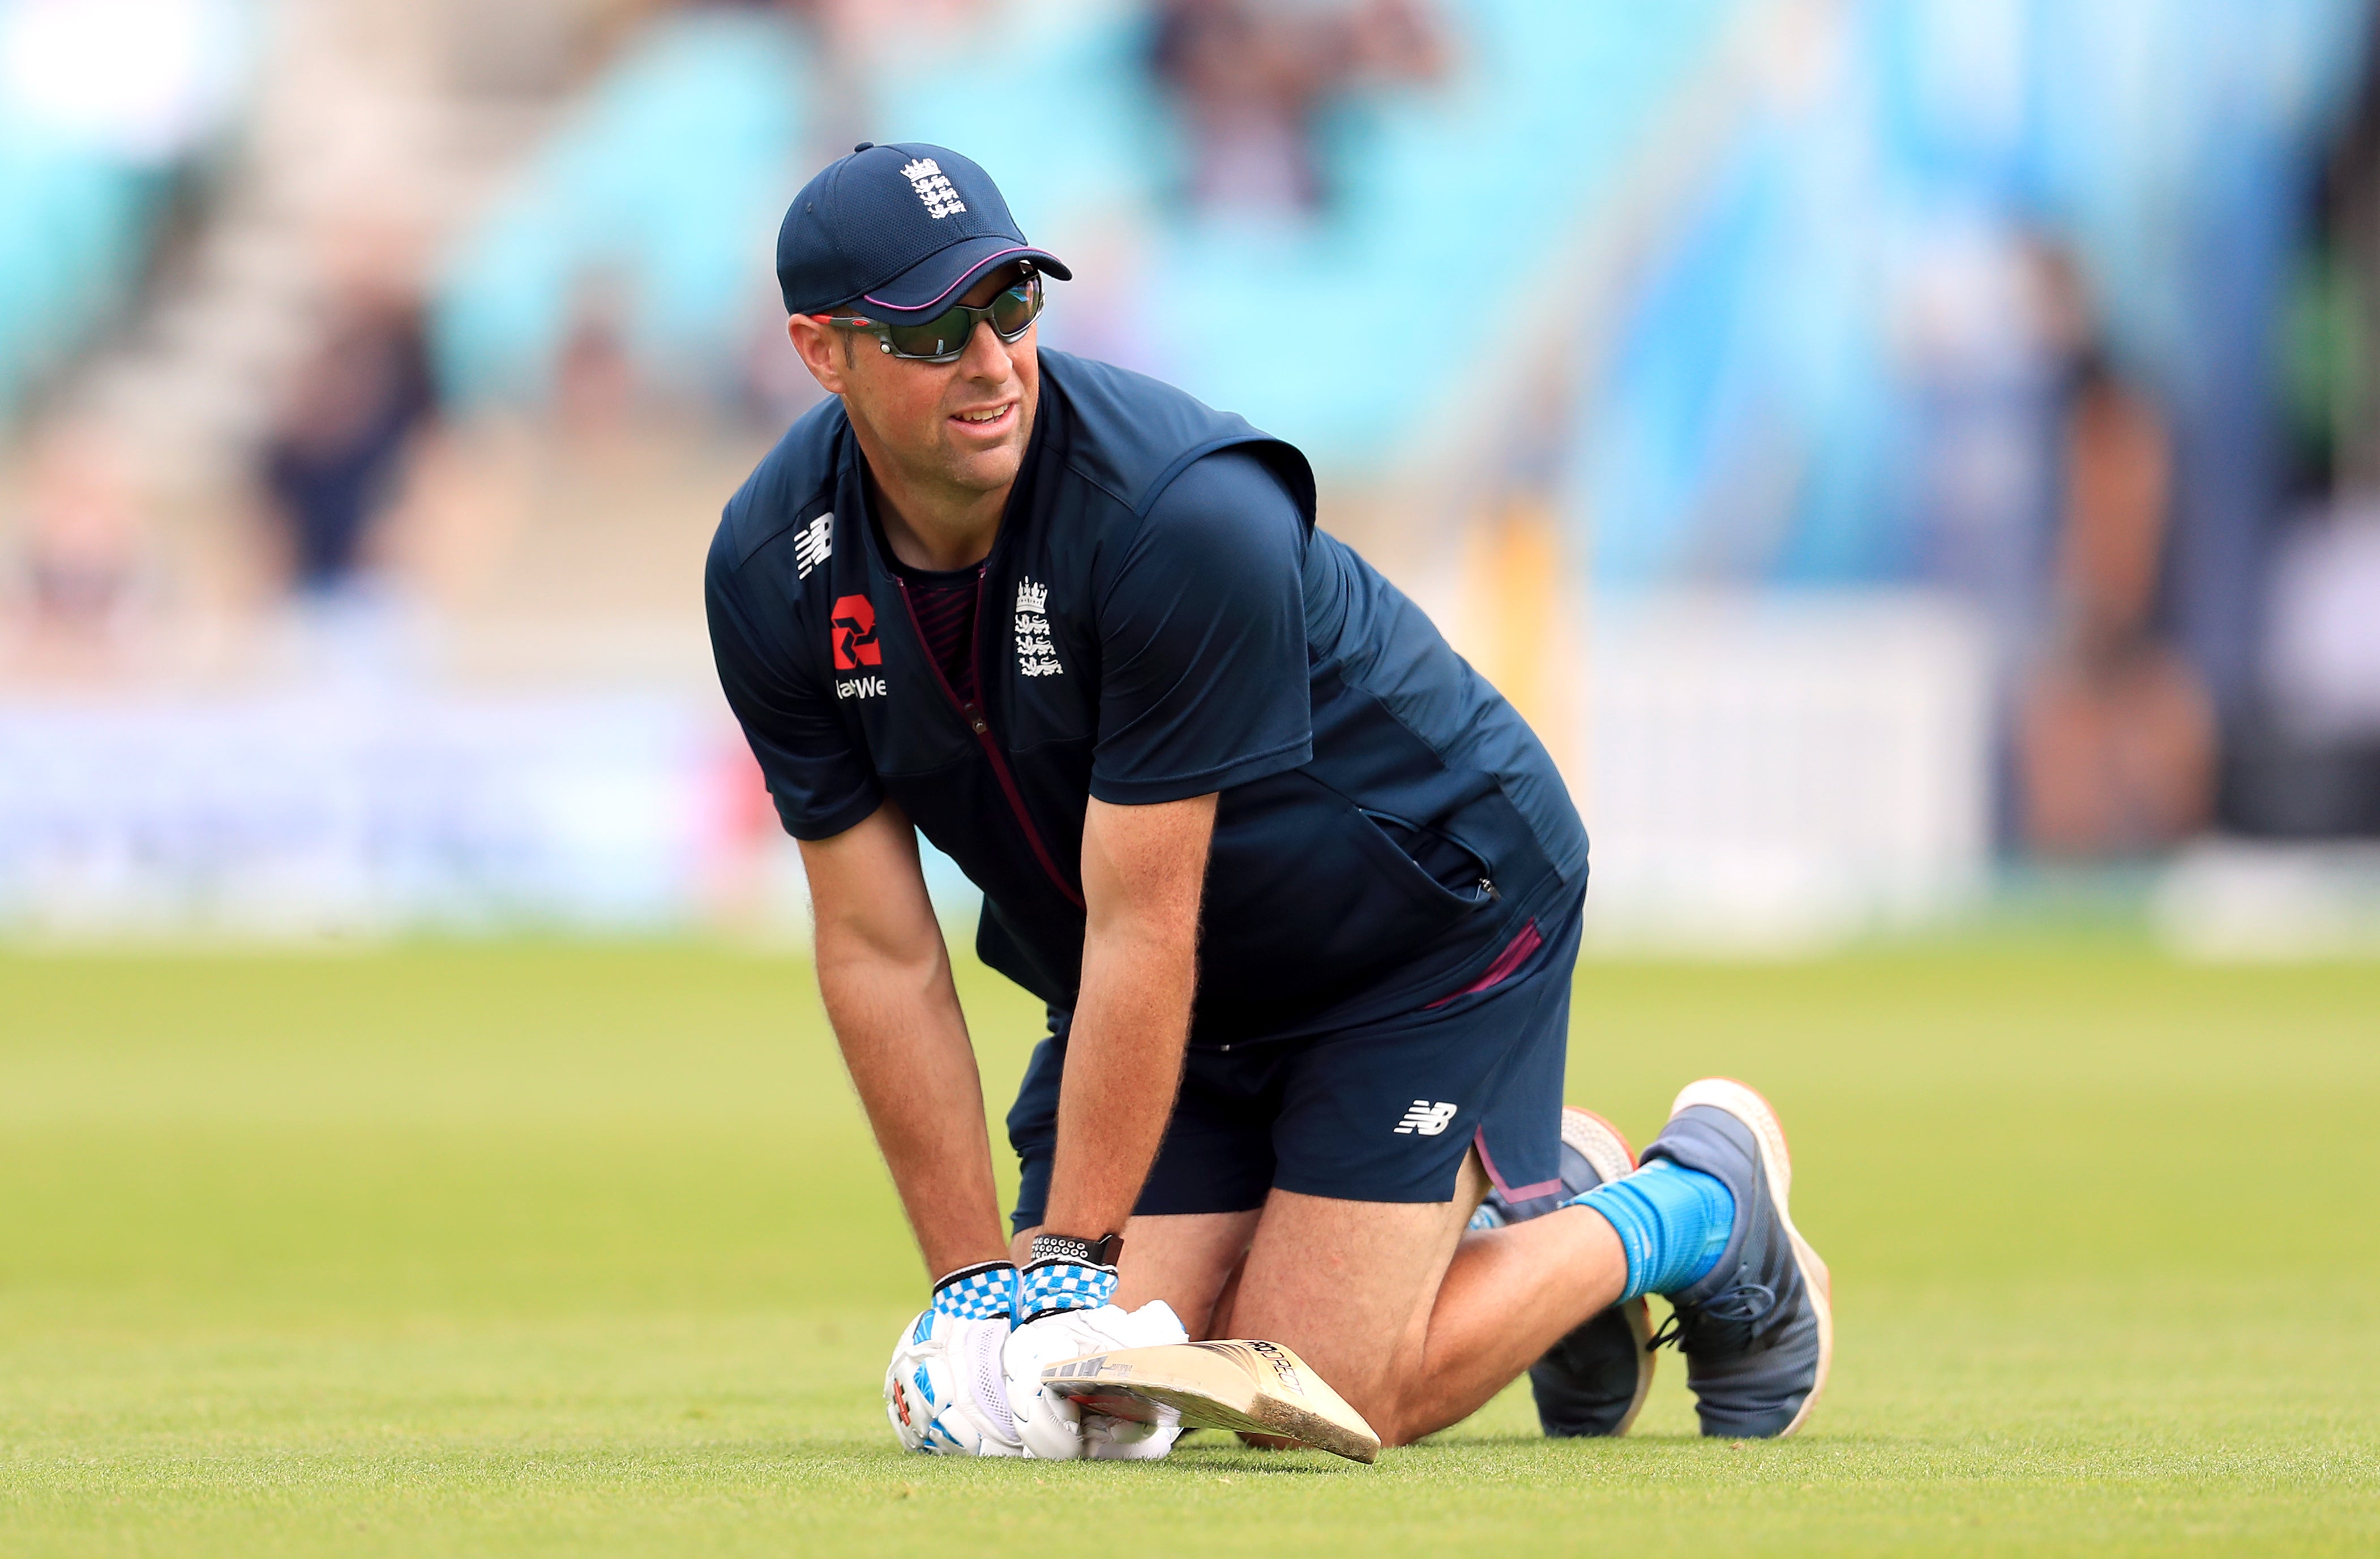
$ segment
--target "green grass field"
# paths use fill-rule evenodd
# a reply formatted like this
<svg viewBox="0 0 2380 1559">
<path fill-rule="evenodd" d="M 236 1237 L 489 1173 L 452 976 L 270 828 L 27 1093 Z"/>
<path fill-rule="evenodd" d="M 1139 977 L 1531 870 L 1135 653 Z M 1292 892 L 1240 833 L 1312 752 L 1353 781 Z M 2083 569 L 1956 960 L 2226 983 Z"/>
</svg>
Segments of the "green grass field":
<svg viewBox="0 0 2380 1559">
<path fill-rule="evenodd" d="M 1648 1138 L 1678 1082 L 1714 1070 L 1752 1078 L 1779 1104 L 1797 1144 L 1797 1215 L 1836 1272 L 1840 1347 L 1832 1391 L 1805 1437 L 1784 1444 L 1702 1444 L 1673 1362 L 1635 1436 L 1622 1443 L 1543 1442 L 1521 1387 L 1459 1429 L 1366 1468 L 1309 1453 L 1263 1455 L 1196 1440 L 1161 1465 L 957 1464 L 900 1456 L 877 1400 L 883 1359 L 923 1284 L 799 963 L 706 947 L 436 947 L 331 955 L 0 957 L 0 1554 L 742 1554 L 1021 1552 L 1445 1553 L 2359 1553 L 2380 1545 L 2380 968 L 2207 970 L 2106 945 L 1888 953 L 1774 966 L 1590 964 L 1581 970 L 1570 1093 Z M 1034 1026 L 1031 1004 L 979 973 L 965 989 L 995 1097 L 1014 1080 Z"/>
</svg>

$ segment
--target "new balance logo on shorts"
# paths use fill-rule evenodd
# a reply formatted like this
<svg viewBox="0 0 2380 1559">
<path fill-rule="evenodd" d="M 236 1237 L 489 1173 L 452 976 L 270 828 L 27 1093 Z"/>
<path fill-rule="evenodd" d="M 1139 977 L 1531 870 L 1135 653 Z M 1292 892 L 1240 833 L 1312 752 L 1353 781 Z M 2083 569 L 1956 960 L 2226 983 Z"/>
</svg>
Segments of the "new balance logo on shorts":
<svg viewBox="0 0 2380 1559">
<path fill-rule="evenodd" d="M 1417 1098 L 1406 1111 L 1401 1122 L 1395 1129 L 1395 1134 L 1416 1134 L 1435 1136 L 1445 1131 L 1459 1108 L 1454 1103 L 1434 1103 Z"/>
</svg>

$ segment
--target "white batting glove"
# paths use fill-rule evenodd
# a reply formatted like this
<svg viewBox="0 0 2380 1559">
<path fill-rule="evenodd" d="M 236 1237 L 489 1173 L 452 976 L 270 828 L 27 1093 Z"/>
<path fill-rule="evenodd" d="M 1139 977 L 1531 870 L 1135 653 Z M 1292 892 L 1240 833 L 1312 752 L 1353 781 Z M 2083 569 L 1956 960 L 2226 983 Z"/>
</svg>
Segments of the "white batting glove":
<svg viewBox="0 0 2380 1559">
<path fill-rule="evenodd" d="M 1112 1349 L 1187 1342 L 1186 1333 L 1170 1306 L 1159 1299 L 1128 1312 L 1111 1305 L 1050 1312 L 1012 1331 L 1002 1354 L 1009 1405 L 1015 1434 L 1028 1456 L 1044 1459 L 1153 1459 L 1166 1455 L 1179 1432 L 1178 1421 L 1145 1424 L 1082 1411 L 1072 1403 L 1043 1389 L 1039 1371 L 1051 1363 Z"/>
<path fill-rule="evenodd" d="M 1159 1408 L 1156 1421 L 1143 1422 L 1094 1412 L 1081 1414 L 1080 1431 L 1087 1459 L 1108 1460 L 1160 1459 L 1168 1455 L 1181 1430 L 1178 1412 L 1171 1408 Z M 1161 1341 L 1184 1341 L 1186 1335 L 1158 1339 Z"/>
<path fill-rule="evenodd" d="M 903 1329 L 886 1374 L 884 1393 L 888 1417 L 905 1449 L 936 1455 L 1019 1457 L 1026 1454 L 1014 1424 L 1002 1367 L 1002 1351 L 1010 1332 L 1017 1274 L 1011 1264 L 1000 1263 L 965 1269 L 936 1283 L 933 1303 Z"/>
</svg>

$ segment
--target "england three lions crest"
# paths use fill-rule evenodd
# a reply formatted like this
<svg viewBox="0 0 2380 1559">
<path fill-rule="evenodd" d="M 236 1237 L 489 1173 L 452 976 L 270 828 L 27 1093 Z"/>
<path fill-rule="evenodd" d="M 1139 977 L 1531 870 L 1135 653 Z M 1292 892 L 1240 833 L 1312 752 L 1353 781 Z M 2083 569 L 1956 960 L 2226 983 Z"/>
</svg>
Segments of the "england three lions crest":
<svg viewBox="0 0 2380 1559">
<path fill-rule="evenodd" d="M 1063 675 L 1063 669 L 1055 655 L 1047 611 L 1048 587 L 1026 577 L 1019 582 L 1014 610 L 1014 638 L 1020 674 L 1029 678 Z"/>
<path fill-rule="evenodd" d="M 949 179 L 941 173 L 936 161 L 929 158 L 920 158 L 904 165 L 900 170 L 901 175 L 911 182 L 914 190 L 931 217 L 936 220 L 967 211 Z"/>
</svg>

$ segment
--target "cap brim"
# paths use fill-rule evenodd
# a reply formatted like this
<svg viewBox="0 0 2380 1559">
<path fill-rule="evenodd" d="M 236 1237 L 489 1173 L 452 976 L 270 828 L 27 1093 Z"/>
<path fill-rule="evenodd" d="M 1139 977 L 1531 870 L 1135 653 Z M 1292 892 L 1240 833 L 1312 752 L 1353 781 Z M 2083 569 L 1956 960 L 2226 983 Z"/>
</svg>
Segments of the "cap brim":
<svg viewBox="0 0 2380 1559">
<path fill-rule="evenodd" d="M 960 301 L 969 288 L 990 272 L 1020 260 L 1031 260 L 1043 272 L 1061 280 L 1071 280 L 1071 271 L 1049 251 L 997 235 L 965 239 L 935 253 L 899 276 L 850 301 L 850 306 L 897 320 L 927 319 Z"/>
</svg>

